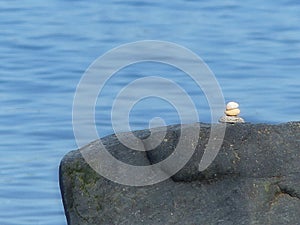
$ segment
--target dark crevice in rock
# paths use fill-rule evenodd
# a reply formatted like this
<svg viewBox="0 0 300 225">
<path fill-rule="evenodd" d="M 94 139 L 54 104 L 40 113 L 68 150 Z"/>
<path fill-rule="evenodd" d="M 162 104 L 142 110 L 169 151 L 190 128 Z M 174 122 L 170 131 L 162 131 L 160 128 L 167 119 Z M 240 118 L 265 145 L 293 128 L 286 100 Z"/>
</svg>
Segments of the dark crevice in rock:
<svg viewBox="0 0 300 225">
<path fill-rule="evenodd" d="M 144 142 L 144 140 L 141 141 L 143 142 L 141 142 L 143 146 L 144 151 L 145 149 L 145 154 L 146 158 L 148 161 L 149 165 L 152 165 L 150 157 L 148 153 L 147 147 L 146 146 Z"/>
<path fill-rule="evenodd" d="M 236 173 L 229 173 L 225 174 L 216 174 L 215 177 L 205 177 L 205 174 L 203 174 L 203 178 L 201 179 L 199 179 L 199 175 L 194 179 L 192 178 L 184 180 L 177 180 L 176 177 L 171 177 L 172 181 L 176 182 L 177 183 L 188 183 L 197 182 L 210 184 L 211 183 L 217 182 L 228 179 L 240 179 L 244 180 L 249 179 L 258 179 L 256 180 L 265 179 L 283 179 L 284 176 L 281 175 L 275 176 L 255 177 L 257 176 L 241 176 L 240 174 Z M 273 185 L 278 185 L 280 181 L 275 182 L 277 183 L 273 183 Z"/>
<path fill-rule="evenodd" d="M 283 186 L 279 184 L 278 185 L 278 186 L 280 190 L 281 193 L 284 194 L 288 195 L 293 198 L 298 198 L 296 199 L 300 200 L 300 195 L 296 192 L 297 191 L 289 187 Z"/>
<path fill-rule="evenodd" d="M 213 183 L 223 181 L 221 180 L 232 179 L 230 180 L 234 179 L 245 178 L 240 176 L 239 174 L 233 174 L 227 173 L 229 174 L 224 174 L 222 175 L 218 174 L 217 173 L 215 177 L 205 177 L 205 174 L 203 174 L 203 178 L 201 179 L 199 179 L 199 175 L 198 174 L 195 178 L 191 177 L 189 179 L 181 180 L 176 179 L 176 177 L 172 176 L 171 178 L 173 182 L 180 183 L 190 183 L 194 182 L 199 183 L 199 182 L 205 184 L 211 184 Z"/>
</svg>

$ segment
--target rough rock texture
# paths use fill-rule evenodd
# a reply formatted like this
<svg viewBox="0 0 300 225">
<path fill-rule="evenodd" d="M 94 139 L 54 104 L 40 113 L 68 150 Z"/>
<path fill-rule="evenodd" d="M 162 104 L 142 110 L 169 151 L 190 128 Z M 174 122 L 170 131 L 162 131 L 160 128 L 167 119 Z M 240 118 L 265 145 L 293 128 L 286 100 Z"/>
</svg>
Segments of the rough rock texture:
<svg viewBox="0 0 300 225">
<path fill-rule="evenodd" d="M 218 224 L 222 225 L 263 224 L 277 225 L 292 224 L 300 224 L 300 121 L 276 125 L 256 124 L 228 124 L 222 147 L 214 162 L 203 172 L 198 172 L 198 166 L 210 133 L 210 125 L 201 123 L 201 130 L 198 141 L 191 143 L 197 145 L 195 153 L 185 167 L 169 179 L 155 185 L 140 187 L 124 186 L 108 180 L 97 174 L 84 160 L 79 150 L 68 153 L 63 159 L 60 166 L 60 179 L 61 191 L 67 219 L 70 225 L 84 224 L 127 225 L 139 224 L 154 225 L 178 224 L 183 225 L 211 225 Z M 180 125 L 168 126 L 167 133 L 163 143 L 153 150 L 145 152 L 131 150 L 121 144 L 115 135 L 108 136 L 102 139 L 110 153 L 120 160 L 135 165 L 147 165 L 156 163 L 166 158 L 172 153 L 180 135 Z M 149 130 L 136 131 L 135 135 L 144 140 L 143 144 L 146 149 L 151 148 L 151 142 L 146 139 L 150 134 Z M 84 151 L 95 151 L 96 141 L 84 147 Z M 159 135 L 160 129 L 155 129 L 151 132 Z M 167 174 L 169 168 L 162 168 Z"/>
</svg>

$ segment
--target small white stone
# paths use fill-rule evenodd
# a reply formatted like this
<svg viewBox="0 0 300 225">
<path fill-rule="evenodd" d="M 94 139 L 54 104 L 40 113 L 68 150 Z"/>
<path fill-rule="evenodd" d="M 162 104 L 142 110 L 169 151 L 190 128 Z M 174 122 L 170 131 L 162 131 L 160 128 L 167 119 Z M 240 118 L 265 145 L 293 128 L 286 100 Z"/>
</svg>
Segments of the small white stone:
<svg viewBox="0 0 300 225">
<path fill-rule="evenodd" d="M 236 102 L 229 102 L 228 104 L 227 102 L 226 109 L 227 110 L 237 109 L 239 106 L 240 105 Z"/>
</svg>

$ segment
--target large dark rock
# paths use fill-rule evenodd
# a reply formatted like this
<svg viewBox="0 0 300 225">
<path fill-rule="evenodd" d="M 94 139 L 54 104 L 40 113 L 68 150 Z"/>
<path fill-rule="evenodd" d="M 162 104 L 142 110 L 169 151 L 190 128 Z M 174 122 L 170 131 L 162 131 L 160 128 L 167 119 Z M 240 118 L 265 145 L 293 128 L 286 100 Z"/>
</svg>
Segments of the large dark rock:
<svg viewBox="0 0 300 225">
<path fill-rule="evenodd" d="M 84 160 L 79 150 L 68 153 L 63 159 L 60 166 L 60 179 L 61 191 L 67 219 L 70 225 L 96 224 L 115 225 L 154 224 L 207 225 L 262 224 L 280 225 L 287 224 L 300 224 L 300 122 L 293 122 L 279 125 L 254 124 L 241 124 L 227 125 L 225 137 L 219 153 L 211 165 L 204 172 L 199 172 L 198 167 L 210 134 L 210 124 L 201 124 L 199 139 L 188 143 L 197 146 L 194 154 L 186 166 L 169 179 L 154 185 L 139 187 L 127 186 L 115 183 L 97 174 Z M 139 166 L 154 164 L 166 158 L 172 153 L 180 135 L 180 124 L 168 127 L 163 143 L 151 151 L 143 152 L 129 149 L 119 142 L 115 135 L 107 136 L 101 140 L 112 155 L 116 158 L 130 164 Z M 135 135 L 142 139 L 145 149 L 151 149 L 151 141 L 147 138 L 151 133 L 147 130 L 135 132 Z M 98 149 L 97 140 L 81 149 L 92 154 Z M 152 134 L 159 137 L 160 129 L 153 129 Z M 162 167 L 165 173 L 169 172 L 169 168 Z M 189 129 L 188 125 L 183 129 Z"/>
</svg>

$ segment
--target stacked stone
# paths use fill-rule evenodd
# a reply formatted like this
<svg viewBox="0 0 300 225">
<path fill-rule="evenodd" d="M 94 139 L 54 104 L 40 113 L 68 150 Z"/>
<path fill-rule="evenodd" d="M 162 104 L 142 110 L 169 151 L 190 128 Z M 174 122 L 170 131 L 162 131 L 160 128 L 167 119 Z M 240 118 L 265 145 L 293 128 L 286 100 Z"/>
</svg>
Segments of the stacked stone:
<svg viewBox="0 0 300 225">
<path fill-rule="evenodd" d="M 234 102 L 229 102 L 226 106 L 225 115 L 220 118 L 219 122 L 226 123 L 243 123 L 245 122 L 243 118 L 239 117 L 240 112 L 239 105 L 238 103 Z"/>
</svg>

